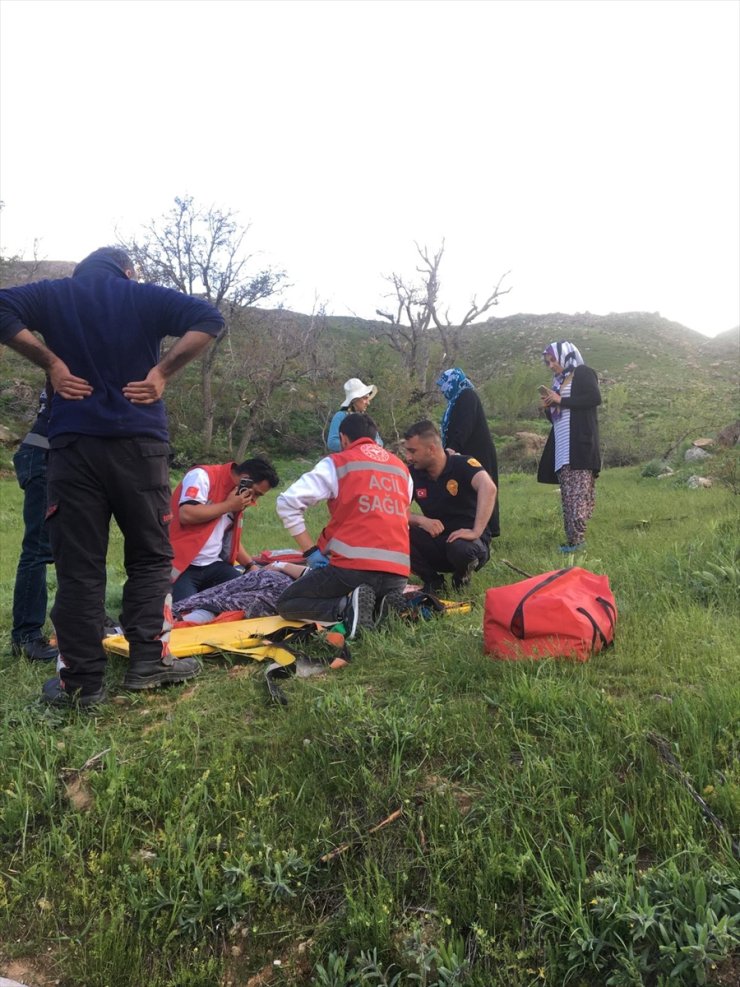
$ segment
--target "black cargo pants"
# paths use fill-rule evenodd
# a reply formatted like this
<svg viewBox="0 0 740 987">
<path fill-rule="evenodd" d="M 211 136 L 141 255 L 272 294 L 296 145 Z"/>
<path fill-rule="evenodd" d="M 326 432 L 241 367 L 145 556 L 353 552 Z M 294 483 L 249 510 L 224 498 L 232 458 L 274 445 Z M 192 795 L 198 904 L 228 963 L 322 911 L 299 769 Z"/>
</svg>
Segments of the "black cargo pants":
<svg viewBox="0 0 740 987">
<path fill-rule="evenodd" d="M 169 593 L 172 552 L 169 540 L 170 498 L 167 443 L 152 438 L 108 438 L 70 434 L 52 438 L 48 466 L 48 531 L 57 574 L 57 596 L 51 614 L 64 667 L 59 672 L 67 690 L 96 691 L 102 683 L 106 660 L 102 642 L 105 617 L 106 563 L 111 517 L 115 518 L 124 538 L 124 561 L 127 577 L 123 592 L 122 625 L 129 642 L 131 663 L 157 662 L 161 659 L 165 600 Z"/>
</svg>

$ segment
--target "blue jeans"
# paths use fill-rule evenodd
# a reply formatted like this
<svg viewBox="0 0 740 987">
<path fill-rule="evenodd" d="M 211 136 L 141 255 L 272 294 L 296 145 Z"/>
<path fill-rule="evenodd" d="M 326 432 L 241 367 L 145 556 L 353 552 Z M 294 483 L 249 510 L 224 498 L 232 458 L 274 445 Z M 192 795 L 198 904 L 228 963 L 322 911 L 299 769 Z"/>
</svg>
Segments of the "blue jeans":
<svg viewBox="0 0 740 987">
<path fill-rule="evenodd" d="M 181 574 L 173 585 L 172 592 L 173 602 L 178 602 L 201 591 L 234 579 L 242 573 L 226 561 L 219 560 L 204 566 L 189 565 Z"/>
<path fill-rule="evenodd" d="M 14 587 L 12 642 L 19 645 L 25 642 L 42 638 L 47 608 L 47 576 L 46 567 L 53 562 L 45 522 L 47 503 L 47 451 L 39 447 L 21 444 L 14 456 L 13 461 L 18 482 L 24 493 L 23 512 L 24 532 Z"/>
</svg>

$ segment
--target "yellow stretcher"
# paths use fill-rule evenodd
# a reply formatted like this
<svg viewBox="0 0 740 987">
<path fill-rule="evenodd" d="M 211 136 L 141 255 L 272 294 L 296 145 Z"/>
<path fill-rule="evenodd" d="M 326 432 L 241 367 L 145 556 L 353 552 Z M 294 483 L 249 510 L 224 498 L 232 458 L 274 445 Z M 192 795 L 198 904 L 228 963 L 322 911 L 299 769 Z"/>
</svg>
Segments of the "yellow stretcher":
<svg viewBox="0 0 740 987">
<path fill-rule="evenodd" d="M 206 624 L 174 629 L 170 632 L 169 649 L 175 657 L 216 654 L 221 652 L 238 653 L 244 652 L 257 660 L 269 659 L 280 661 L 280 654 L 267 652 L 285 651 L 277 645 L 265 641 L 266 637 L 284 628 L 293 629 L 310 626 L 310 622 L 292 622 L 275 615 L 214 624 Z M 129 644 L 123 634 L 104 638 L 103 645 L 107 651 L 129 657 Z M 265 654 L 260 653 L 264 647 Z"/>
<path fill-rule="evenodd" d="M 275 615 L 220 623 L 202 624 L 194 626 L 174 629 L 170 632 L 169 647 L 173 657 L 182 657 L 223 653 L 244 654 L 259 661 L 269 659 L 284 664 L 291 664 L 293 656 L 275 640 L 268 639 L 283 629 L 290 631 L 305 627 L 317 627 L 316 622 L 302 621 L 289 621 Z M 105 651 L 129 657 L 129 643 L 122 634 L 103 638 Z M 441 600 L 443 616 L 455 613 L 469 613 L 472 607 L 471 603 Z"/>
</svg>

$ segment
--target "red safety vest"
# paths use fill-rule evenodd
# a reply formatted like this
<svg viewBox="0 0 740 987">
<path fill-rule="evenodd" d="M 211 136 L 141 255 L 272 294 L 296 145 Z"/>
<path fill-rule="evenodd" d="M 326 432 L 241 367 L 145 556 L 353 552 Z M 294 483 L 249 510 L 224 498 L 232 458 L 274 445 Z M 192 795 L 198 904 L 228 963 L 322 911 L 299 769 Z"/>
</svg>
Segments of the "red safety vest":
<svg viewBox="0 0 740 987">
<path fill-rule="evenodd" d="M 338 476 L 338 496 L 327 501 L 331 519 L 320 535 L 317 544 L 321 551 L 330 554 L 331 564 L 341 568 L 388 572 L 404 576 L 409 575 L 409 534 L 407 512 L 409 505 L 409 470 L 398 457 L 366 438 L 360 438 L 342 451 L 331 455 Z"/>
<path fill-rule="evenodd" d="M 180 483 L 172 495 L 171 503 L 172 517 L 169 534 L 174 553 L 171 579 L 173 583 L 191 563 L 205 544 L 213 531 L 219 518 L 201 524 L 189 525 L 182 525 L 179 519 L 179 511 L 182 483 Z M 224 501 L 234 488 L 235 484 L 232 475 L 232 469 L 236 463 L 204 465 L 196 467 L 205 471 L 208 475 L 210 487 L 208 503 L 218 503 Z M 233 565 L 236 560 L 239 548 L 243 521 L 243 511 L 235 514 L 231 531 L 231 543 L 228 561 Z"/>
</svg>

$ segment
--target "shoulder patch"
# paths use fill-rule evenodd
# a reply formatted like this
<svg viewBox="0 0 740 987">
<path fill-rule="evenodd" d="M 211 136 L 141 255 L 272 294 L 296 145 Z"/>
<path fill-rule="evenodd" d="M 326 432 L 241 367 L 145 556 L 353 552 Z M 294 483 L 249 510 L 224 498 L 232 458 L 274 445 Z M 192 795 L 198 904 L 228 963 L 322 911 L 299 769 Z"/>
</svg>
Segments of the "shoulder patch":
<svg viewBox="0 0 740 987">
<path fill-rule="evenodd" d="M 189 498 L 193 498 L 198 496 L 199 492 L 199 488 L 196 486 L 189 486 L 185 492 L 185 496 Z"/>
<path fill-rule="evenodd" d="M 480 462 L 476 459 L 472 457 L 467 459 L 467 464 L 473 467 L 482 468 Z"/>
</svg>

